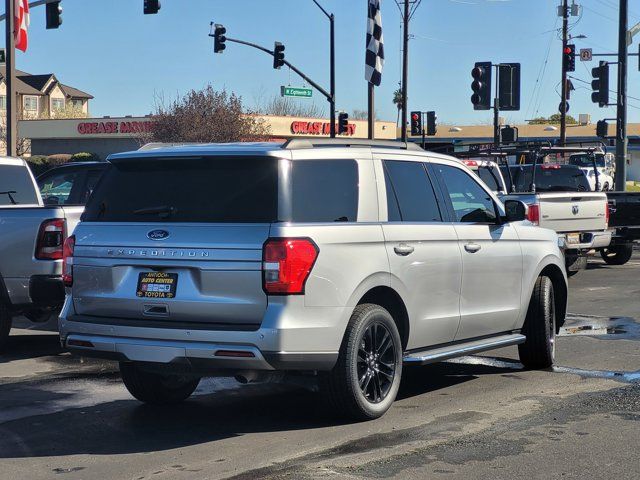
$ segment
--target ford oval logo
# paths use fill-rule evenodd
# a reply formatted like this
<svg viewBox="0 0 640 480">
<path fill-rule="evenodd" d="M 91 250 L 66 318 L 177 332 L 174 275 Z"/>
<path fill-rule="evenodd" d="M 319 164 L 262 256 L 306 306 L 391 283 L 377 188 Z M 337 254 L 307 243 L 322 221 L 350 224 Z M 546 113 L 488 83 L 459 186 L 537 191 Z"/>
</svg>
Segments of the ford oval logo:
<svg viewBox="0 0 640 480">
<path fill-rule="evenodd" d="M 165 230 L 161 230 L 160 229 L 156 230 L 153 230 L 147 233 L 147 237 L 152 240 L 163 240 L 169 237 L 169 232 Z"/>
</svg>

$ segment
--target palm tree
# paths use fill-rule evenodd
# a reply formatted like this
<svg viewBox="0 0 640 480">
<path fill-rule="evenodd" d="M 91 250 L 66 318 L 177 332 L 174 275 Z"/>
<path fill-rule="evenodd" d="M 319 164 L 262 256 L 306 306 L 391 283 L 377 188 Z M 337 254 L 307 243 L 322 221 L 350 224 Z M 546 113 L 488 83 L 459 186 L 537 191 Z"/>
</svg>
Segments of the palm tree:
<svg viewBox="0 0 640 480">
<path fill-rule="evenodd" d="M 393 102 L 396 106 L 398 110 L 397 115 L 396 125 L 397 127 L 399 123 L 400 111 L 402 109 L 403 103 L 403 99 L 402 90 L 403 89 L 399 88 L 393 92 Z"/>
</svg>

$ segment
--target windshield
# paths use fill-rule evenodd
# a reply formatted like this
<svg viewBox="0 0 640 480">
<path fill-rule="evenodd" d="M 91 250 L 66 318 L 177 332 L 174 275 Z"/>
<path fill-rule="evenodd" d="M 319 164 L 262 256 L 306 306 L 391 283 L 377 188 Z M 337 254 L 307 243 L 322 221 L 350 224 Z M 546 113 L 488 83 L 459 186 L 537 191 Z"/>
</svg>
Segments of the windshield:
<svg viewBox="0 0 640 480">
<path fill-rule="evenodd" d="M 122 161 L 109 167 L 90 198 L 82 221 L 105 222 L 176 222 L 267 223 L 277 220 L 277 158 L 199 158 L 148 158 Z"/>
<path fill-rule="evenodd" d="M 572 155 L 569 160 L 569 164 L 585 168 L 593 168 L 593 160 L 589 155 L 585 154 L 580 154 L 578 155 Z M 605 159 L 603 154 L 596 154 L 596 163 L 598 167 L 605 167 Z"/>
<path fill-rule="evenodd" d="M 590 191 L 590 186 L 584 172 L 577 167 L 571 166 L 563 166 L 550 168 L 541 166 L 536 166 L 536 175 L 535 179 L 536 191 L 540 192 L 565 191 Z M 511 171 L 517 192 L 526 192 L 531 191 L 532 175 L 532 166 L 523 166 L 511 167 Z"/>
</svg>

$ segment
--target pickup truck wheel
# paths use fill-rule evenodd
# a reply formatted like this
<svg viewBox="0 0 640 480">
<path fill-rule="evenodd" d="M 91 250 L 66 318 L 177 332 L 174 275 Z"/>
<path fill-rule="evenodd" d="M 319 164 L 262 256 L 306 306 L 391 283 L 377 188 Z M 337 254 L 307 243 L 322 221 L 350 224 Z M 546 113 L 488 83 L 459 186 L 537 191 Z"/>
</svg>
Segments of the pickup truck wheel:
<svg viewBox="0 0 640 480">
<path fill-rule="evenodd" d="M 188 398 L 195 390 L 199 384 L 200 378 L 186 377 L 180 375 L 170 374 L 165 375 L 152 372 L 147 372 L 139 369 L 135 363 L 120 362 L 120 368 L 121 376 L 127 390 L 137 399 L 142 402 L 153 404 L 172 404 L 181 402 Z"/>
<path fill-rule="evenodd" d="M 621 245 L 616 245 L 605 248 L 601 250 L 601 256 L 605 262 L 610 265 L 622 265 L 628 262 L 631 258 L 633 254 L 633 244 L 623 244 Z"/>
<path fill-rule="evenodd" d="M 554 291 L 551 279 L 541 275 L 536 281 L 524 324 L 522 332 L 526 337 L 526 341 L 518 346 L 520 361 L 526 368 L 533 369 L 547 368 L 553 365 L 555 354 L 556 323 Z"/>
<path fill-rule="evenodd" d="M 321 386 L 332 409 L 350 419 L 361 420 L 368 420 L 380 417 L 388 410 L 394 401 L 399 388 L 402 369 L 402 348 L 400 336 L 396 324 L 387 310 L 375 304 L 363 304 L 356 307 L 351 317 L 340 349 L 338 361 L 333 370 L 321 376 Z"/>
<path fill-rule="evenodd" d="M 0 352 L 2 352 L 6 346 L 11 328 L 12 324 L 12 318 L 6 305 L 0 301 Z"/>
</svg>

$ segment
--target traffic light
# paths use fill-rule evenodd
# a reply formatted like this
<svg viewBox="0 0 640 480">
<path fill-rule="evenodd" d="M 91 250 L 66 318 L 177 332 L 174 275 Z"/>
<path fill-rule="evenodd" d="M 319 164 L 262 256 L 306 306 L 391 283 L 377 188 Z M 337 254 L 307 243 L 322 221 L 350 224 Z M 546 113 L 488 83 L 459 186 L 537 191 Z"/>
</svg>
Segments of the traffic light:
<svg viewBox="0 0 640 480">
<path fill-rule="evenodd" d="M 279 69 L 284 66 L 284 62 L 285 54 L 284 55 L 285 46 L 279 42 L 275 42 L 274 46 L 273 65 L 273 69 Z"/>
<path fill-rule="evenodd" d="M 491 62 L 476 62 L 471 74 L 474 80 L 471 85 L 472 90 L 474 92 L 471 97 L 471 101 L 474 107 L 474 110 L 489 110 L 491 107 L 491 72 L 492 66 Z"/>
<path fill-rule="evenodd" d="M 520 110 L 520 93 L 521 67 L 520 63 L 503 63 L 498 66 L 498 99 L 499 109 L 505 111 L 513 111 Z"/>
<path fill-rule="evenodd" d="M 144 14 L 157 14 L 161 7 L 160 1 L 158 0 L 144 0 L 144 4 L 143 9 Z"/>
<path fill-rule="evenodd" d="M 345 112 L 340 112 L 338 116 L 338 134 L 343 134 L 347 132 L 348 122 L 348 114 Z"/>
<path fill-rule="evenodd" d="M 593 90 L 592 97 L 592 101 L 599 104 L 600 107 L 608 106 L 609 100 L 609 63 L 601 60 L 599 66 L 592 69 L 593 80 L 591 84 Z"/>
<path fill-rule="evenodd" d="M 414 111 L 410 113 L 411 123 L 411 135 L 417 136 L 418 135 L 422 135 L 423 128 L 422 127 L 422 111 Z"/>
<path fill-rule="evenodd" d="M 215 24 L 214 31 L 214 53 L 219 53 L 223 52 L 226 47 L 226 29 L 223 25 L 219 24 Z"/>
<path fill-rule="evenodd" d="M 605 138 L 608 137 L 608 123 L 604 120 L 599 120 L 597 123 L 596 128 L 596 132 L 597 136 L 601 138 Z"/>
<path fill-rule="evenodd" d="M 501 135 L 501 143 L 514 143 L 518 141 L 518 127 L 512 127 L 507 125 L 502 128 L 500 133 Z"/>
<path fill-rule="evenodd" d="M 436 135 L 437 131 L 437 116 L 435 111 L 426 111 L 426 124 L 427 122 L 426 135 L 428 136 L 432 136 Z"/>
<path fill-rule="evenodd" d="M 568 72 L 575 72 L 575 44 L 568 44 L 563 51 L 563 68 Z"/>
<path fill-rule="evenodd" d="M 57 29 L 62 23 L 62 8 L 60 5 L 60 0 L 55 2 L 47 3 L 46 6 L 46 29 Z"/>
</svg>

